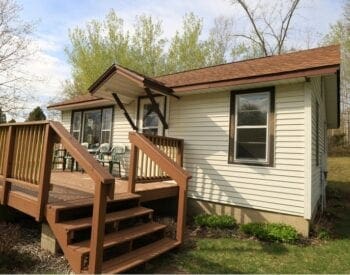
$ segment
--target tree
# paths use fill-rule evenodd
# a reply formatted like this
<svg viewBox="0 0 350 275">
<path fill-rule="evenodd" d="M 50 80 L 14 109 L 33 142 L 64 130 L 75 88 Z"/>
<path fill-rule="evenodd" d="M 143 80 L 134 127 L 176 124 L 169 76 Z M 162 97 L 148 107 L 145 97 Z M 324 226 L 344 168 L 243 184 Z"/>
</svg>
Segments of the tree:
<svg viewBox="0 0 350 275">
<path fill-rule="evenodd" d="M 135 26 L 135 32 L 132 38 L 131 52 L 134 63 L 134 68 L 138 70 L 138 72 L 151 76 L 159 75 L 160 74 L 165 73 L 165 55 L 164 50 L 166 39 L 162 38 L 163 32 L 160 20 L 155 22 L 154 21 L 151 16 L 142 15 L 137 18 Z"/>
<path fill-rule="evenodd" d="M 41 108 L 39 106 L 35 108 L 30 112 L 26 121 L 35 121 L 46 120 L 46 116 Z"/>
<path fill-rule="evenodd" d="M 30 36 L 32 33 L 33 25 L 29 23 L 24 23 L 20 18 L 21 7 L 12 0 L 1 0 L 0 3 L 0 106 L 2 111 L 15 115 L 19 109 L 23 109 L 26 97 L 23 90 L 26 85 L 26 80 L 25 73 L 20 70 L 21 65 L 33 52 L 29 49 L 31 42 Z"/>
<path fill-rule="evenodd" d="M 286 51 L 287 49 L 286 43 L 290 29 L 292 19 L 297 9 L 300 0 L 276 1 L 255 1 L 255 5 L 250 4 L 247 0 L 232 0 L 232 3 L 239 6 L 243 11 L 247 17 L 248 23 L 251 27 L 249 31 L 235 34 L 235 36 L 241 38 L 242 42 L 239 48 L 241 53 L 248 53 L 252 56 L 266 56 L 276 54 L 280 54 Z"/>
<path fill-rule="evenodd" d="M 12 119 L 7 122 L 9 123 L 16 123 L 16 120 L 12 118 Z"/>
<path fill-rule="evenodd" d="M 328 34 L 324 37 L 323 41 L 323 45 L 340 44 L 341 48 L 341 65 L 340 76 L 341 82 L 340 92 L 341 114 L 341 131 L 345 133 L 346 141 L 350 144 L 350 140 L 348 140 L 350 128 L 350 62 L 350 0 L 347 1 L 344 7 L 344 11 L 343 18 L 339 20 L 334 24 L 330 26 L 330 30 Z"/>
<path fill-rule="evenodd" d="M 177 31 L 171 42 L 167 58 L 167 67 L 166 69 L 168 73 L 172 73 L 180 71 L 198 68 L 207 65 L 206 58 L 206 43 L 200 40 L 201 32 L 202 34 L 203 21 L 192 13 L 190 13 L 185 15 L 184 20 L 183 18 L 182 32 Z"/>
<path fill-rule="evenodd" d="M 1 109 L 0 107 L 0 124 L 6 123 L 6 115 Z"/>
<path fill-rule="evenodd" d="M 160 21 L 155 21 L 150 17 L 144 15 L 137 17 L 135 26 L 133 35 L 123 30 L 123 20 L 117 16 L 117 15 L 112 9 L 107 15 L 104 21 L 100 22 L 95 20 L 88 22 L 84 28 L 76 28 L 69 31 L 69 37 L 71 42 L 71 46 L 65 50 L 72 68 L 73 83 L 67 82 L 65 86 L 65 93 L 70 97 L 79 94 L 87 93 L 88 88 L 113 62 L 137 71 L 144 74 L 151 76 L 164 72 L 164 48 L 166 40 L 161 37 L 163 32 Z"/>
<path fill-rule="evenodd" d="M 233 32 L 234 22 L 232 18 L 222 16 L 215 18 L 214 25 L 210 30 L 208 40 L 206 41 L 207 53 L 207 64 L 212 65 L 226 63 L 231 50 L 234 46 L 234 37 Z"/>
</svg>

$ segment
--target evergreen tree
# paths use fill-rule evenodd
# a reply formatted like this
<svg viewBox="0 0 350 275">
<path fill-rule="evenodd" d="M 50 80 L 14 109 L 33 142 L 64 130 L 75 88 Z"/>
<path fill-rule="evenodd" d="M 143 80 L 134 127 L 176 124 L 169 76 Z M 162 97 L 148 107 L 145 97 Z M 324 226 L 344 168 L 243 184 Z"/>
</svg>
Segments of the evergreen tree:
<svg viewBox="0 0 350 275">
<path fill-rule="evenodd" d="M 7 119 L 6 121 L 6 115 L 1 109 L 0 107 L 0 124 L 5 123 L 6 123 Z"/>
<path fill-rule="evenodd" d="M 39 106 L 37 107 L 30 112 L 28 117 L 26 121 L 35 121 L 46 120 L 46 116 L 41 108 Z"/>
</svg>

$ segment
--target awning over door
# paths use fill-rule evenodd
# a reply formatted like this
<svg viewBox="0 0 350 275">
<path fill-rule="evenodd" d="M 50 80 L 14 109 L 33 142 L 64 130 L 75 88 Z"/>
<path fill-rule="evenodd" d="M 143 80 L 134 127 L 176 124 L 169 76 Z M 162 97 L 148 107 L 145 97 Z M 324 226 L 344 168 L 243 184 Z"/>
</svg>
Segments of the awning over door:
<svg viewBox="0 0 350 275">
<path fill-rule="evenodd" d="M 171 88 L 167 87 L 161 82 L 155 80 L 118 65 L 114 64 L 92 84 L 88 90 L 94 96 L 115 101 L 123 112 L 126 118 L 134 130 L 137 130 L 137 126 L 131 118 L 124 105 L 130 103 L 141 96 L 148 96 L 164 128 L 167 129 L 168 125 L 155 100 L 153 95 L 160 94 L 179 98 L 173 94 L 173 90 Z"/>
<path fill-rule="evenodd" d="M 155 80 L 125 68 L 119 65 L 114 64 L 91 85 L 88 90 L 92 95 L 107 99 L 114 100 L 113 93 L 117 94 L 119 98 L 123 104 L 128 104 L 136 98 L 140 96 L 147 96 L 147 93 L 145 89 L 149 89 L 153 94 L 159 94 L 175 96 L 172 89 L 166 86 L 161 82 Z"/>
</svg>

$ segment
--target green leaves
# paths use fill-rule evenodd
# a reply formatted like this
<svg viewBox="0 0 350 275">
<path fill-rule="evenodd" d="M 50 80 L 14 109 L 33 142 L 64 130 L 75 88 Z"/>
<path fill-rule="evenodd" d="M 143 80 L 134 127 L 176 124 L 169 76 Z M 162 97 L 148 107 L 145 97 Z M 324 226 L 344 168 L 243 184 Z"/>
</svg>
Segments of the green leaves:
<svg viewBox="0 0 350 275">
<path fill-rule="evenodd" d="M 235 219 L 231 216 L 227 215 L 215 215 L 203 214 L 195 217 L 195 223 L 196 225 L 210 228 L 223 229 L 231 229 L 235 227 L 236 223 Z"/>
<path fill-rule="evenodd" d="M 260 240 L 266 241 L 277 242 L 295 243 L 299 239 L 298 232 L 292 226 L 280 223 L 250 223 L 246 224 L 242 224 L 240 228 L 242 232 L 250 236 L 253 236 Z"/>
<path fill-rule="evenodd" d="M 69 31 L 69 37 L 72 44 L 64 50 L 72 67 L 73 82 L 65 82 L 65 94 L 69 97 L 87 93 L 88 88 L 108 67 L 115 63 L 149 76 L 154 76 L 213 65 L 226 62 L 225 56 L 228 51 L 231 27 L 231 19 L 221 18 L 217 20 L 207 39 L 202 39 L 203 20 L 192 13 L 184 15 L 181 31 L 177 31 L 174 37 L 168 40 L 163 36 L 162 22 L 146 15 L 137 16 L 132 33 L 124 30 L 124 22 L 112 9 L 102 21 L 92 20 L 86 24 L 84 28 L 78 27 Z"/>
</svg>

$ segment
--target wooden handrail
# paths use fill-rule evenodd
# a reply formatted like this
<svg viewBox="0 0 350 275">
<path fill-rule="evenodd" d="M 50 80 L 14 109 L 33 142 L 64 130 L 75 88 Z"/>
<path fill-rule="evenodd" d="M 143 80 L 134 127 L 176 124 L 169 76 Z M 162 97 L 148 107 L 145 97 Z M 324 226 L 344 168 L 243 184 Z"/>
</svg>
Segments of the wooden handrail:
<svg viewBox="0 0 350 275">
<path fill-rule="evenodd" d="M 138 151 L 142 151 L 144 153 L 153 161 L 177 183 L 179 187 L 178 206 L 177 220 L 176 239 L 182 244 L 184 235 L 185 227 L 186 209 L 187 201 L 187 187 L 188 181 L 192 176 L 185 170 L 176 162 L 171 159 L 154 144 L 145 136 L 142 134 L 134 132 L 129 132 L 129 140 L 132 145 L 131 152 L 130 164 L 129 173 L 129 190 L 134 191 L 135 189 L 135 180 Z"/>
<path fill-rule="evenodd" d="M 104 184 L 114 184 L 115 180 L 113 176 L 109 174 L 107 170 L 103 168 L 95 158 L 67 131 L 62 124 L 58 123 L 60 122 L 51 121 L 50 125 L 57 135 L 62 145 L 69 153 L 79 164 L 79 166 L 83 168 L 86 173 L 95 181 L 93 182 L 98 182 Z"/>
<path fill-rule="evenodd" d="M 181 180 L 185 178 L 191 178 L 191 175 L 185 170 L 177 163 L 169 158 L 165 153 L 160 150 L 147 138 L 143 135 L 139 133 L 133 132 L 129 132 L 129 138 L 130 142 L 140 149 L 152 160 L 156 162 L 159 167 L 169 175 L 172 179 L 177 180 Z"/>
<path fill-rule="evenodd" d="M 89 268 L 89 273 L 101 273 L 103 258 L 103 248 L 105 225 L 105 220 L 107 201 L 107 195 L 110 199 L 114 199 L 114 194 L 115 178 L 107 172 L 91 154 L 72 136 L 69 133 L 63 126 L 63 125 L 57 122 L 50 122 L 51 127 L 55 132 L 60 142 L 69 153 L 79 164 L 92 179 L 95 183 L 95 192 L 93 205 L 92 226 L 90 247 Z"/>
<path fill-rule="evenodd" d="M 115 178 L 107 172 L 91 154 L 73 137 L 69 133 L 59 122 L 47 121 L 0 124 L 0 179 L 3 183 L 1 198 L 1 203 L 7 205 L 7 198 L 11 184 L 16 184 L 26 189 L 38 191 L 38 197 L 36 205 L 37 210 L 29 212 L 39 221 L 43 219 L 44 215 L 44 211 L 49 197 L 49 192 L 53 146 L 55 142 L 60 142 L 70 154 L 79 164 L 92 179 L 95 183 L 95 193 L 93 207 L 91 241 L 91 245 L 89 261 L 89 273 L 101 273 L 103 254 L 103 244 L 107 198 L 114 199 L 114 192 Z"/>
<path fill-rule="evenodd" d="M 149 135 L 143 134 L 146 138 L 150 140 L 158 149 L 164 153 L 171 159 L 176 162 L 181 166 L 183 161 L 183 147 L 184 141 L 183 139 L 173 138 L 165 136 Z M 147 182 L 167 180 L 169 179 L 169 176 L 153 161 L 145 154 L 142 151 L 138 156 L 138 162 L 136 178 L 136 182 Z"/>
</svg>

